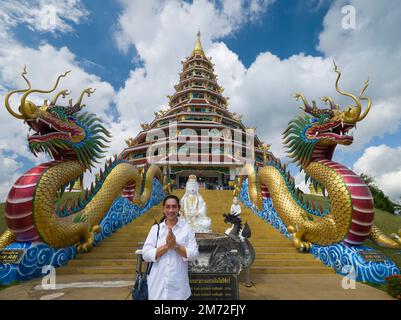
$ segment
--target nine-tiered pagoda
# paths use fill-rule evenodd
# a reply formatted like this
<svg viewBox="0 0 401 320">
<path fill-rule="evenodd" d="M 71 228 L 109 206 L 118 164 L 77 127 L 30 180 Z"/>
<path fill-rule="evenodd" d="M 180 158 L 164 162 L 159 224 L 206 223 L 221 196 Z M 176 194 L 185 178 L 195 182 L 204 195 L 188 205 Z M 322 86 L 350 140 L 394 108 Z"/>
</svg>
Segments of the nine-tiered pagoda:
<svg viewBox="0 0 401 320">
<path fill-rule="evenodd" d="M 194 174 L 198 177 L 200 187 L 209 188 L 228 187 L 230 181 L 234 181 L 241 167 L 247 162 L 252 162 L 258 166 L 262 166 L 269 147 L 259 140 L 255 133 L 255 128 L 246 128 L 241 121 L 242 116 L 228 111 L 228 98 L 222 95 L 224 90 L 217 82 L 217 77 L 214 72 L 214 65 L 211 61 L 212 57 L 206 57 L 201 45 L 200 33 L 198 33 L 195 47 L 189 57 L 182 61 L 183 67 L 178 84 L 174 86 L 175 92 L 169 99 L 169 108 L 155 113 L 155 117 L 150 124 L 140 124 L 143 130 L 134 138 L 126 139 L 127 146 L 122 153 L 122 157 L 129 161 L 140 169 L 145 168 L 152 163 L 159 166 L 175 187 L 184 187 L 189 175 Z"/>
</svg>

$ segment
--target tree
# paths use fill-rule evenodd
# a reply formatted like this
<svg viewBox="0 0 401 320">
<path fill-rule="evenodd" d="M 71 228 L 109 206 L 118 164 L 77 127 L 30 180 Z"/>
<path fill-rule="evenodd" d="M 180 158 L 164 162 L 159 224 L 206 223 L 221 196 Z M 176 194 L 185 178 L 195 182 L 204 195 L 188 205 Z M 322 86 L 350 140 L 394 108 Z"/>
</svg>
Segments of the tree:
<svg viewBox="0 0 401 320">
<path fill-rule="evenodd" d="M 374 203 L 376 208 L 384 210 L 394 214 L 397 206 L 390 200 L 376 184 L 373 178 L 363 173 L 360 176 L 368 186 L 372 194 L 374 201 Z"/>
</svg>

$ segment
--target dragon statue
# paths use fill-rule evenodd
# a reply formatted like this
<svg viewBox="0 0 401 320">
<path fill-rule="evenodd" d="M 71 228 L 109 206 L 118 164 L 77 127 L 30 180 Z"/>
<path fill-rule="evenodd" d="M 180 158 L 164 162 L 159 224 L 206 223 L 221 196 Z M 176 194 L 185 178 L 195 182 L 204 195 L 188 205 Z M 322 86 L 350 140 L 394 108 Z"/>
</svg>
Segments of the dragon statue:
<svg viewBox="0 0 401 320">
<path fill-rule="evenodd" d="M 287 165 L 284 165 L 270 153 L 264 167 L 256 173 L 253 165 L 248 164 L 244 166 L 236 184 L 235 194 L 239 193 L 243 177 L 248 176 L 249 196 L 253 204 L 260 209 L 264 198 L 271 197 L 273 205 L 292 237 L 294 246 L 300 251 L 309 252 L 312 243 L 324 246 L 340 242 L 355 246 L 361 245 L 368 237 L 380 246 L 392 248 L 401 248 L 401 229 L 391 235 L 387 236 L 374 225 L 374 205 L 373 198 L 368 187 L 358 175 L 345 166 L 332 160 L 333 153 L 337 145 L 350 145 L 353 141 L 353 136 L 349 131 L 357 126 L 357 122 L 362 121 L 368 113 L 371 107 L 371 99 L 363 95 L 369 84 L 367 80 L 358 96 L 343 91 L 338 87 L 341 73 L 334 62 L 334 69 L 337 74 L 335 87 L 337 92 L 352 99 L 354 103 L 343 110 L 335 103 L 331 97 L 322 97 L 322 101 L 330 105 L 330 109 L 319 109 L 314 100 L 311 106 L 302 93 L 295 93 L 294 98 L 303 100 L 302 110 L 306 113 L 289 122 L 284 134 L 284 143 L 290 158 L 305 172 L 305 182 L 310 181 L 316 187 L 321 187 L 327 194 L 330 205 L 326 209 L 312 201 L 306 199 L 301 191 L 295 187 L 294 180 L 287 169 Z M 362 112 L 362 101 L 367 101 L 366 111 Z"/>
<path fill-rule="evenodd" d="M 95 163 L 98 163 L 111 136 L 95 115 L 80 111 L 84 108 L 82 101 L 85 93 L 88 97 L 95 92 L 90 88 L 84 89 L 74 106 L 71 99 L 68 106 L 61 106 L 56 104 L 59 97 L 65 98 L 70 92 L 66 90 L 58 92 L 50 103 L 45 99 L 43 106 L 36 106 L 32 101 L 26 100 L 31 93 L 50 93 L 56 90 L 61 78 L 66 77 L 69 72 L 59 76 L 51 90 L 32 89 L 24 68 L 22 76 L 29 88 L 14 90 L 8 93 L 5 99 L 5 106 L 11 115 L 28 125 L 33 134 L 27 136 L 29 149 L 36 157 L 39 152 L 46 152 L 53 161 L 41 164 L 29 170 L 16 180 L 6 199 L 5 216 L 8 228 L 0 237 L 0 248 L 5 247 L 13 242 L 43 242 L 54 248 L 60 248 L 76 245 L 78 252 L 87 252 L 92 247 L 95 233 L 100 231 L 99 224 L 116 198 L 122 194 L 137 204 L 145 204 L 149 199 L 151 193 L 153 177 L 157 177 L 162 182 L 161 170 L 156 166 L 150 166 L 143 180 L 136 167 L 117 157 L 106 162 L 105 169 L 100 171 L 91 187 L 85 191 L 84 197 L 61 205 L 60 198 L 66 188 L 72 188 L 77 179 L 82 181 L 84 172 L 93 168 Z M 10 105 L 9 98 L 16 93 L 22 93 L 19 110 L 14 112 Z"/>
</svg>

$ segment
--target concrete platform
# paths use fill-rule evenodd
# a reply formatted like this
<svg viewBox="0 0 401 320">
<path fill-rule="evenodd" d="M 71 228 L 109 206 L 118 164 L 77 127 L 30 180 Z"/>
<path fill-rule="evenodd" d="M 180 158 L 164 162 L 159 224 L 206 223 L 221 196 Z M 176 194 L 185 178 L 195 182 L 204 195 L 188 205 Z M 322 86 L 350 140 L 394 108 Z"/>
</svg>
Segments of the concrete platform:
<svg viewBox="0 0 401 320">
<path fill-rule="evenodd" d="M 364 284 L 356 283 L 356 288 L 346 290 L 342 288 L 341 283 L 343 278 L 335 274 L 320 274 L 316 275 L 304 274 L 257 274 L 252 276 L 253 286 L 248 288 L 241 281 L 240 286 L 240 300 L 247 300 L 394 300 L 391 296 L 384 292 Z M 133 277 L 121 275 L 61 275 L 56 278 L 56 290 L 44 290 L 41 284 L 41 279 L 34 280 L 10 287 L 0 291 L 0 300 L 130 300 Z"/>
</svg>

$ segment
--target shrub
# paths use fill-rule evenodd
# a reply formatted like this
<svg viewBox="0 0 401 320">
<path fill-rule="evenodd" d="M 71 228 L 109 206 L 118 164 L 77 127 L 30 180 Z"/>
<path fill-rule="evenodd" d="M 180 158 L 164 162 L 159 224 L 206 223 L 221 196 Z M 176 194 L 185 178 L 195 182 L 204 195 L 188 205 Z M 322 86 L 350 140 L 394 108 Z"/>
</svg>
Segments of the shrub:
<svg viewBox="0 0 401 320">
<path fill-rule="evenodd" d="M 401 300 L 401 275 L 394 275 L 386 278 L 386 279 L 388 283 L 388 292 L 389 294 L 397 299 Z"/>
</svg>

